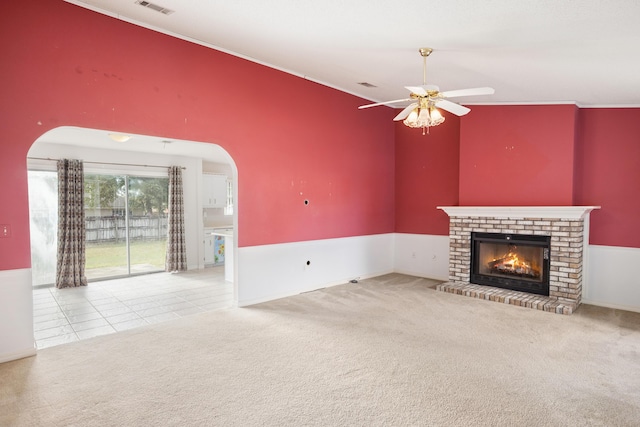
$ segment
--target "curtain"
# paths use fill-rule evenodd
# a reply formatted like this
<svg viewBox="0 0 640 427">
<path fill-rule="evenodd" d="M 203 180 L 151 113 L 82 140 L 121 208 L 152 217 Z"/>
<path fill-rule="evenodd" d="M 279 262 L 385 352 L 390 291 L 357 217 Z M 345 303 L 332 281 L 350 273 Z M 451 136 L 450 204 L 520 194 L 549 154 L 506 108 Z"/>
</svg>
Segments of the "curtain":
<svg viewBox="0 0 640 427">
<path fill-rule="evenodd" d="M 57 162 L 58 180 L 58 232 L 57 253 L 56 288 L 87 286 L 87 280 L 85 274 L 85 233 L 84 196 L 84 184 L 83 165 L 82 161 L 64 159 Z"/>
<path fill-rule="evenodd" d="M 165 265 L 165 271 L 171 272 L 187 270 L 184 217 L 184 207 L 182 177 L 182 171 L 181 167 L 173 166 L 169 168 L 169 182 L 168 235 Z"/>
</svg>

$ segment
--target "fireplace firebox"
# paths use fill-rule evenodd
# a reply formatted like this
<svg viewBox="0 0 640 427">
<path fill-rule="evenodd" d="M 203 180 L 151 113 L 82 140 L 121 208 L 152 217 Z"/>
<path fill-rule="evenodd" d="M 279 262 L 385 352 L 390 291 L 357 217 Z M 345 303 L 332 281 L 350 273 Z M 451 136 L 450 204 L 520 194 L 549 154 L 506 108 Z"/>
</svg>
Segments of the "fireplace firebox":
<svg viewBox="0 0 640 427">
<path fill-rule="evenodd" d="M 476 284 L 496 287 L 542 295 L 549 296 L 550 242 L 550 236 L 471 232 L 471 259 L 470 282 Z"/>
</svg>

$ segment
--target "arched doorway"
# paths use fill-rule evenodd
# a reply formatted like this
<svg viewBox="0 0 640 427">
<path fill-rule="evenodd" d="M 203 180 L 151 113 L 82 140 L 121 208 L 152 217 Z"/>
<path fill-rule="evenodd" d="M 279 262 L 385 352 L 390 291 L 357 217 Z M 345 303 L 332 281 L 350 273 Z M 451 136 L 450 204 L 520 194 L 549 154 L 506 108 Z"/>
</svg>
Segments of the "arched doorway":
<svg viewBox="0 0 640 427">
<path fill-rule="evenodd" d="M 206 300 L 198 300 L 199 306 L 188 300 L 186 294 L 177 295 L 170 284 L 191 277 L 191 283 L 182 285 L 195 289 L 194 282 L 216 281 L 219 275 L 224 281 L 224 265 L 205 269 L 203 237 L 204 227 L 208 225 L 223 225 L 237 233 L 237 209 L 227 210 L 219 215 L 211 215 L 212 210 L 203 207 L 202 197 L 203 173 L 219 170 L 230 177 L 233 199 L 237 201 L 237 169 L 234 161 L 224 149 L 214 144 L 141 135 L 127 135 L 129 139 L 117 137 L 122 134 L 111 131 L 69 127 L 60 127 L 43 134 L 29 150 L 27 164 L 30 171 L 55 171 L 55 160 L 62 158 L 82 159 L 85 163 L 85 175 L 100 176 L 112 174 L 127 177 L 143 177 L 163 176 L 167 166 L 182 166 L 185 202 L 185 234 L 187 249 L 188 271 L 170 278 L 169 274 L 137 276 L 129 267 L 128 274 L 138 277 L 138 294 L 102 295 L 113 302 L 113 308 L 106 305 L 100 310 L 98 304 L 89 301 L 91 294 L 99 294 L 97 282 L 91 280 L 82 297 L 75 297 L 69 292 L 55 294 L 58 308 L 73 307 L 67 312 L 54 311 L 55 304 L 46 292 L 42 292 L 47 302 L 39 300 L 40 286 L 34 292 L 34 324 L 36 341 L 52 343 L 57 335 L 67 335 L 68 340 L 90 336 L 91 330 L 97 334 L 107 333 L 159 320 L 173 318 L 168 313 L 183 313 L 190 314 L 215 308 L 215 301 L 205 310 L 201 310 Z M 226 278 L 231 277 L 231 283 L 226 283 L 230 291 L 230 305 L 235 305 L 237 300 L 237 265 Z M 140 289 L 157 279 L 157 286 L 151 285 L 153 293 L 145 295 Z M 233 239 L 234 245 L 224 248 L 232 254 L 237 251 L 237 239 Z M 37 311 L 40 302 L 53 313 L 49 316 L 45 311 Z M 162 295 L 157 292 L 164 288 L 169 295 L 161 305 Z M 81 302 L 85 298 L 95 310 L 90 310 Z M 32 230 L 34 238 L 51 233 L 42 233 Z M 133 300 L 124 305 L 118 301 L 129 297 Z M 32 255 L 39 251 L 32 239 Z M 110 214 L 115 214 L 115 207 L 111 206 Z M 175 311 L 166 311 L 168 306 L 174 307 Z M 115 321 L 122 321 L 117 328 Z M 43 320 L 37 318 L 44 314 Z"/>
</svg>

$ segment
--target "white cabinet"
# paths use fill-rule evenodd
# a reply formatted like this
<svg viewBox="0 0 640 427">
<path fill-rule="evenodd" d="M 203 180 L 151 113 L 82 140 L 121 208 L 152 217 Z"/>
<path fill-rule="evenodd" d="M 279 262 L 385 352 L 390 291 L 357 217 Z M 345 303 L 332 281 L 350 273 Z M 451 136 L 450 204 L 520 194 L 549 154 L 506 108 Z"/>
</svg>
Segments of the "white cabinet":
<svg viewBox="0 0 640 427">
<path fill-rule="evenodd" d="M 203 174 L 203 208 L 222 208 L 226 207 L 227 193 L 227 177 L 223 175 Z"/>
<path fill-rule="evenodd" d="M 204 235 L 204 264 L 209 265 L 214 264 L 215 260 L 214 255 L 214 244 L 215 236 L 208 234 Z"/>
</svg>

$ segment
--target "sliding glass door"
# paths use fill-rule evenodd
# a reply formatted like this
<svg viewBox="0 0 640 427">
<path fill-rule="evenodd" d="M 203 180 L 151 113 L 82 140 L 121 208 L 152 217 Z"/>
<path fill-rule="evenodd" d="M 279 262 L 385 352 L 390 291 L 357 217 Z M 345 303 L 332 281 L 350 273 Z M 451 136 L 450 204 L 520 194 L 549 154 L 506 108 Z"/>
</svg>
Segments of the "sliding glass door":
<svg viewBox="0 0 640 427">
<path fill-rule="evenodd" d="M 85 174 L 85 214 L 86 236 L 86 258 L 85 271 L 88 280 L 108 277 L 129 275 L 129 270 L 127 249 L 128 245 L 127 220 L 127 206 L 126 177 L 117 175 L 103 175 Z"/>
<path fill-rule="evenodd" d="M 167 222 L 168 178 L 142 177 L 123 175 L 109 175 L 85 174 L 85 214 L 87 241 L 86 272 L 88 280 L 94 279 L 160 271 L 164 268 Z"/>
<path fill-rule="evenodd" d="M 128 177 L 128 186 L 129 218 L 128 217 L 130 273 L 136 273 L 163 270 L 165 261 L 167 234 L 168 178 L 132 177 Z"/>
<path fill-rule="evenodd" d="M 167 229 L 168 178 L 85 173 L 85 196 L 86 256 L 85 272 L 88 280 L 92 280 L 160 271 L 164 270 Z M 29 189 L 32 279 L 34 286 L 55 284 L 58 216 L 57 173 L 53 171 L 28 171 Z"/>
</svg>

